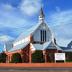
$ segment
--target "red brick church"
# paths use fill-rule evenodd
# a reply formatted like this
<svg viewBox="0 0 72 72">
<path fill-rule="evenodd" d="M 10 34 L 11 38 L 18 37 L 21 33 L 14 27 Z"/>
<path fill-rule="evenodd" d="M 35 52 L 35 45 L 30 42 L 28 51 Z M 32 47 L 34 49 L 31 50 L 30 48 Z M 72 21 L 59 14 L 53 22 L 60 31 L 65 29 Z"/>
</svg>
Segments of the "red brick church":
<svg viewBox="0 0 72 72">
<path fill-rule="evenodd" d="M 7 62 L 10 62 L 11 60 L 12 55 L 15 53 L 19 53 L 21 55 L 22 61 L 22 62 L 31 63 L 32 61 L 32 54 L 37 50 L 42 51 L 44 59 L 45 59 L 45 62 L 48 62 L 49 58 L 49 55 L 52 55 L 54 58 L 54 53 L 58 52 L 62 52 L 62 50 L 56 43 L 55 37 L 54 37 L 52 32 L 48 26 L 45 22 L 45 20 L 44 22 L 45 16 L 43 12 L 42 7 L 40 11 L 39 19 L 38 23 L 34 26 L 26 31 L 23 32 L 16 40 L 12 42 L 8 42 L 5 47 L 6 47 L 6 51 L 5 51 L 7 55 Z"/>
</svg>

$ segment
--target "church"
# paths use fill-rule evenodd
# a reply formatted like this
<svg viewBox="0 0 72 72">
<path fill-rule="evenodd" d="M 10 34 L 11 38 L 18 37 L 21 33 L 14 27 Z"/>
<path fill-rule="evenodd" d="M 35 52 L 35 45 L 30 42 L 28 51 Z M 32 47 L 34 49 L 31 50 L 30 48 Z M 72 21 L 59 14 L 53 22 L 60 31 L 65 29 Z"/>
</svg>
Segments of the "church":
<svg viewBox="0 0 72 72">
<path fill-rule="evenodd" d="M 7 61 L 5 62 L 9 63 L 11 60 L 12 55 L 15 53 L 19 53 L 21 56 L 23 64 L 24 62 L 29 63 L 33 62 L 32 61 L 32 55 L 35 51 L 39 50 L 37 51 L 42 51 L 44 60 L 46 61 L 44 62 L 48 62 L 49 60 L 49 56 L 52 56 L 52 59 L 54 59 L 54 53 L 61 53 L 62 52 L 62 48 L 57 45 L 56 40 L 51 30 L 48 26 L 49 25 L 45 23 L 45 16 L 42 9 L 41 7 L 40 11 L 39 20 L 37 24 L 31 28 L 26 31 L 25 31 L 14 41 L 6 43 L 5 48 L 6 46 L 6 51 L 5 52 L 7 55 Z"/>
</svg>

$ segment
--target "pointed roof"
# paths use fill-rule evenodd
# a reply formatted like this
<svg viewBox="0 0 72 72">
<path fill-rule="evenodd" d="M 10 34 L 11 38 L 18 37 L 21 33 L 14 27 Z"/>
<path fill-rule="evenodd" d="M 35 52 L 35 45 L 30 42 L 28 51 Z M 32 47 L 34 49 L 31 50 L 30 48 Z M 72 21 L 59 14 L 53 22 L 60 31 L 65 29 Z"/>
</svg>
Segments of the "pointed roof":
<svg viewBox="0 0 72 72">
<path fill-rule="evenodd" d="M 57 45 L 56 45 L 51 41 L 47 42 L 43 43 L 45 44 L 32 44 L 34 49 L 37 50 L 41 50 L 52 49 L 63 50 Z"/>
<path fill-rule="evenodd" d="M 52 41 L 51 41 L 46 48 L 47 49 L 53 49 L 62 50 L 59 46 Z"/>
<path fill-rule="evenodd" d="M 30 42 L 28 41 L 26 42 L 25 42 L 12 48 L 7 52 L 14 52 L 14 51 L 22 49 L 26 47 Z"/>
<path fill-rule="evenodd" d="M 47 42 L 43 43 L 45 44 L 32 44 L 33 48 L 36 50 L 45 50 L 50 43 L 51 41 Z"/>
<path fill-rule="evenodd" d="M 67 52 L 72 52 L 72 51 L 71 47 L 70 49 L 66 48 L 66 49 L 62 51 Z"/>
<path fill-rule="evenodd" d="M 41 6 L 40 13 L 40 18 L 44 18 L 45 16 L 43 12 L 43 10 Z"/>
<path fill-rule="evenodd" d="M 72 46 L 72 41 L 66 46 L 69 48 L 71 48 Z"/>
<path fill-rule="evenodd" d="M 41 24 L 37 24 L 35 25 L 31 28 L 27 30 L 22 33 L 21 34 L 14 42 L 14 43 L 25 38 L 30 35 L 32 35 L 35 31 L 40 25 Z"/>
</svg>

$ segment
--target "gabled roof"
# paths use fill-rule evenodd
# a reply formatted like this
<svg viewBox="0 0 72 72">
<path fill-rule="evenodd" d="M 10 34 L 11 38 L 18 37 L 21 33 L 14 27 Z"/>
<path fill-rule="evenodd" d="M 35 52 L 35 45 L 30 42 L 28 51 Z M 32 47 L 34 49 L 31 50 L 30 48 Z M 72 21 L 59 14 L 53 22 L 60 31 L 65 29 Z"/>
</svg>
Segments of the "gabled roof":
<svg viewBox="0 0 72 72">
<path fill-rule="evenodd" d="M 19 41 L 25 38 L 30 35 L 34 35 L 32 34 L 38 29 L 41 24 L 43 24 L 43 23 L 39 23 L 35 25 L 34 26 L 27 30 L 22 33 L 21 34 L 14 42 L 14 43 Z M 48 28 L 51 33 L 53 38 L 53 34 L 49 27 Z M 45 22 L 44 24 L 47 26 L 48 26 Z"/>
<path fill-rule="evenodd" d="M 38 29 L 41 24 L 45 24 L 43 19 L 42 18 L 38 18 L 42 21 L 40 22 L 39 23 L 35 25 L 31 28 L 25 31 L 15 40 L 13 44 L 19 41 L 20 41 L 25 38 L 31 35 L 33 35 L 34 32 Z M 53 44 L 53 46 L 51 42 L 47 42 L 42 45 L 38 44 L 36 44 L 34 45 L 36 49 L 40 48 L 38 49 L 44 48 L 41 50 L 43 50 L 50 47 L 56 48 L 57 48 L 57 46 Z M 16 46 L 9 50 L 9 51 L 13 51 L 21 49 L 27 46 L 30 42 L 31 41 L 26 41 L 28 42 L 25 42 Z M 43 12 L 41 10 L 41 15 L 43 15 Z M 51 30 L 49 29 L 51 33 L 52 34 Z M 51 36 L 53 37 L 53 35 Z M 47 25 L 46 24 L 46 26 L 47 26 Z M 54 38 L 52 38 L 52 39 L 53 39 Z M 51 41 L 52 41 L 52 40 L 51 39 Z M 50 46 L 50 45 L 51 45 L 52 46 Z M 50 48 L 50 49 L 51 49 L 52 48 Z"/>
<path fill-rule="evenodd" d="M 65 52 L 72 52 L 72 49 L 64 49 L 66 50 L 62 50 Z"/>
<path fill-rule="evenodd" d="M 66 46 L 70 48 L 72 47 L 72 41 Z"/>
<path fill-rule="evenodd" d="M 31 34 L 33 34 L 34 31 L 38 28 L 40 24 L 36 24 L 38 25 L 34 26 L 31 28 L 23 32 L 13 43 L 17 42 L 25 38 Z M 23 48 L 31 42 L 29 41 L 24 43 L 23 43 L 16 46 L 8 50 L 9 51 L 15 51 Z"/>
<path fill-rule="evenodd" d="M 40 23 L 36 25 L 26 31 L 23 32 L 13 43 L 14 45 L 14 43 L 19 41 L 27 37 L 28 36 L 33 34 L 39 27 L 42 23 Z M 25 45 L 24 43 L 22 44 L 17 45 L 16 47 L 9 50 L 10 51 L 12 51 L 24 48 L 26 45 L 30 43 L 31 42 L 25 42 Z M 44 48 L 45 50 L 45 48 L 49 43 L 48 41 L 47 43 L 45 43 Z M 36 49 L 38 48 L 37 46 Z M 35 44 L 35 46 L 36 46 L 36 45 Z M 40 47 L 39 46 L 39 48 L 40 48 Z"/>
<path fill-rule="evenodd" d="M 69 48 L 65 47 L 59 46 L 62 50 L 67 50 Z"/>
<path fill-rule="evenodd" d="M 41 10 L 40 17 L 41 23 L 39 23 L 35 25 L 29 29 L 25 31 L 22 33 L 21 34 L 13 43 L 7 43 L 8 49 L 7 47 L 7 51 L 11 52 L 14 51 L 25 48 L 30 42 L 30 41 L 25 42 L 14 47 L 12 47 L 12 44 L 21 40 L 29 36 L 30 35 L 32 35 L 38 28 L 42 23 L 44 20 L 42 19 L 44 16 L 42 9 Z M 66 51 L 69 52 L 67 51 L 72 51 L 72 49 L 71 49 L 60 47 L 53 42 L 54 39 L 53 34 L 51 31 L 52 37 L 52 40 L 48 42 L 46 42 L 43 44 L 33 44 L 33 45 L 36 49 L 37 50 L 41 50 L 50 49 L 54 49 Z M 48 30 L 52 31 L 50 29 Z M 42 20 L 43 20 L 43 21 L 42 22 Z M 44 24 L 45 24 L 45 23 L 44 22 Z M 72 42 L 71 43 L 72 45 Z"/>
<path fill-rule="evenodd" d="M 62 49 L 50 41 L 48 42 L 43 43 L 45 44 L 32 44 L 35 50 L 40 50 L 53 49 L 62 50 Z M 7 52 L 14 52 L 14 51 L 22 49 L 26 47 L 30 42 L 29 41 L 22 44 L 18 45 L 13 48 L 12 48 Z"/>
<path fill-rule="evenodd" d="M 50 40 L 49 42 L 45 42 L 44 44 L 32 44 L 34 49 L 37 50 L 45 50 L 45 48 L 50 44 Z"/>
<path fill-rule="evenodd" d="M 22 33 L 21 34 L 14 42 L 16 42 L 23 39 L 31 34 L 33 34 L 33 33 L 40 25 L 41 24 L 36 24 L 38 25 L 35 25 L 29 29 L 27 30 Z"/>
<path fill-rule="evenodd" d="M 61 49 L 65 52 L 72 52 L 72 48 L 67 46 L 68 47 L 64 47 L 60 46 Z"/>
<path fill-rule="evenodd" d="M 44 50 L 48 47 L 51 42 L 50 40 L 49 42 L 45 42 L 43 45 L 43 50 Z"/>
<path fill-rule="evenodd" d="M 60 47 L 53 42 L 51 40 L 50 44 L 45 48 L 48 49 L 53 49 L 62 50 Z"/>
<path fill-rule="evenodd" d="M 34 49 L 37 50 L 41 50 L 52 49 L 63 50 L 58 46 L 56 45 L 51 41 L 47 42 L 43 43 L 45 44 L 32 44 Z"/>
<path fill-rule="evenodd" d="M 8 52 L 14 52 L 14 51 L 22 49 L 26 47 L 30 42 L 26 42 L 24 43 L 23 43 L 14 47 L 15 48 L 11 48 Z"/>
</svg>

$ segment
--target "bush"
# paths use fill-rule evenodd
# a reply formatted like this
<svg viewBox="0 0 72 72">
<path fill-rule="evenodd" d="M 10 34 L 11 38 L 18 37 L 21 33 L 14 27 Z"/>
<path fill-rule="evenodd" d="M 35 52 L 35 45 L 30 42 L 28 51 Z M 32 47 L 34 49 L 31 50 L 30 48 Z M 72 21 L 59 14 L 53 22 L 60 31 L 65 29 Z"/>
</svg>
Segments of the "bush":
<svg viewBox="0 0 72 72">
<path fill-rule="evenodd" d="M 66 62 L 72 62 L 72 52 L 67 52 L 66 55 Z"/>
<path fill-rule="evenodd" d="M 22 59 L 20 54 L 19 53 L 15 53 L 12 55 L 11 62 L 12 63 L 22 63 Z"/>
<path fill-rule="evenodd" d="M 44 62 L 43 54 L 42 51 L 34 51 L 36 52 L 32 54 L 32 62 L 35 63 L 40 63 Z"/>
<path fill-rule="evenodd" d="M 5 52 L 1 52 L 3 53 L 0 53 L 0 63 L 6 63 L 6 58 L 7 56 Z"/>
</svg>

